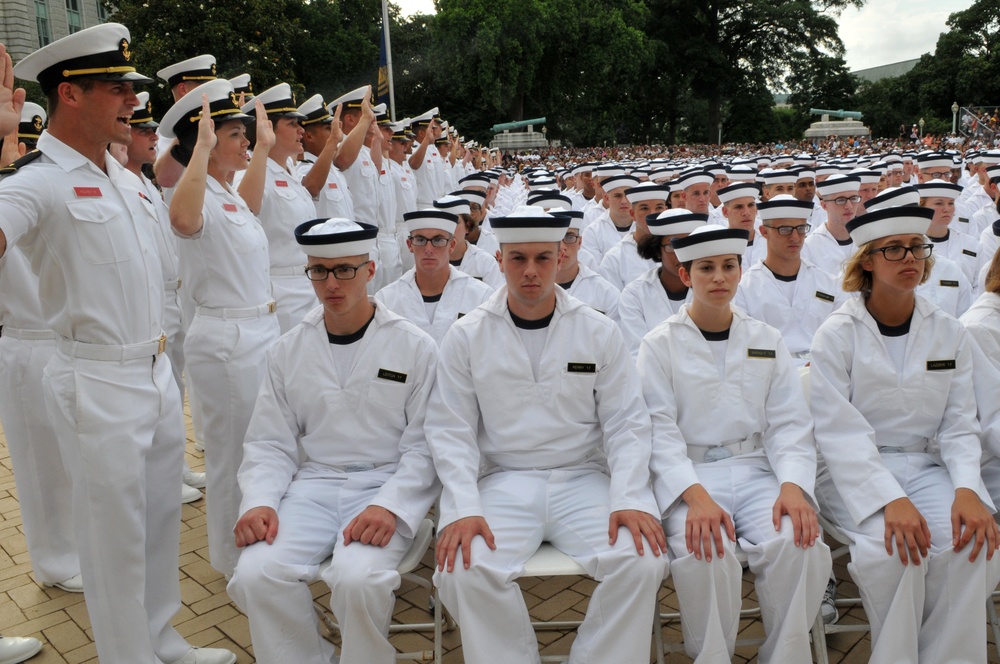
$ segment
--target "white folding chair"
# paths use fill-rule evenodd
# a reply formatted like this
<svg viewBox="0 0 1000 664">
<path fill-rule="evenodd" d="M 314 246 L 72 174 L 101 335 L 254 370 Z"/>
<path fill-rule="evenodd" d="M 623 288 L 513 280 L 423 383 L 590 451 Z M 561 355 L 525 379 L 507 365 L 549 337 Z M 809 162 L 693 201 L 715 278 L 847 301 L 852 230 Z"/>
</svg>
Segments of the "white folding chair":
<svg viewBox="0 0 1000 664">
<path fill-rule="evenodd" d="M 433 622 L 399 624 L 394 622 L 390 627 L 390 633 L 406 631 L 433 631 L 433 649 L 396 654 L 396 660 L 412 660 L 442 664 L 442 634 L 445 624 L 445 618 L 441 604 L 437 599 L 431 581 L 413 573 L 418 567 L 433 538 L 434 532 L 434 522 L 428 518 L 421 522 L 410 548 L 402 559 L 397 569 L 403 579 L 426 589 L 429 594 L 429 604 L 433 604 Z M 339 626 L 324 608 L 316 604 L 315 609 L 324 625 L 335 635 L 339 633 Z M 317 578 L 332 564 L 333 556 L 321 563 Z"/>
</svg>

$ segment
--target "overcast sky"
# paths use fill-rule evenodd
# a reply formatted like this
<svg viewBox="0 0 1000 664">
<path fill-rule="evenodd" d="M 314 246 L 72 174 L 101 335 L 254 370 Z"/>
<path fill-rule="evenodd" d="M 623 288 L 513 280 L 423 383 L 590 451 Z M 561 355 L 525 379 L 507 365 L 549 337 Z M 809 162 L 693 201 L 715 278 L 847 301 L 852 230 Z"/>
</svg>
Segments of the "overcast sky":
<svg viewBox="0 0 1000 664">
<path fill-rule="evenodd" d="M 920 57 L 924 53 L 932 52 L 940 33 L 946 31 L 946 20 L 951 13 L 965 9 L 972 5 L 972 0 L 869 0 L 862 10 L 849 9 L 842 13 L 840 23 L 840 36 L 845 45 L 847 65 L 853 71 Z M 416 13 L 434 13 L 433 0 L 394 0 L 400 7 L 404 16 Z"/>
</svg>

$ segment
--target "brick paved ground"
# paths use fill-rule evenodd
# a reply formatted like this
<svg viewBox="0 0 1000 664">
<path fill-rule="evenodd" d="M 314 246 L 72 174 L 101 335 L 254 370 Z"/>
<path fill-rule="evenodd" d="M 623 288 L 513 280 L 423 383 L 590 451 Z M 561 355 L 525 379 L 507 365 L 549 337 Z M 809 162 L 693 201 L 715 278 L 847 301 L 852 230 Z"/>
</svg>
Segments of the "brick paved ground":
<svg viewBox="0 0 1000 664">
<path fill-rule="evenodd" d="M 96 653 L 82 595 L 41 588 L 33 578 L 21 526 L 16 490 L 5 441 L 0 430 L 0 634 L 34 636 L 47 644 L 31 664 L 97 664 Z M 208 563 L 206 532 L 205 500 L 183 506 L 180 558 L 180 578 L 183 606 L 175 620 L 176 627 L 193 645 L 229 648 L 237 653 L 239 664 L 249 664 L 254 661 L 247 620 L 230 601 L 225 591 L 225 581 Z M 577 620 L 582 617 L 595 582 L 582 576 L 522 579 L 526 600 L 533 617 L 539 620 Z M 870 643 L 866 634 L 841 634 L 828 637 L 830 660 L 835 663 L 858 663 L 867 661 Z M 396 618 L 411 622 L 430 622 L 427 591 L 404 580 L 396 607 Z M 543 656 L 566 654 L 574 637 L 573 631 L 551 631 L 538 633 Z M 403 651 L 430 650 L 433 646 L 430 633 L 401 633 L 392 637 L 393 643 Z M 444 634 L 445 662 L 451 664 L 463 662 L 458 630 Z M 762 626 L 758 619 L 746 619 L 740 623 L 740 639 L 762 636 Z M 677 611 L 676 598 L 669 580 L 660 593 L 663 611 Z M 841 595 L 857 594 L 842 564 L 836 566 Z M 681 643 L 680 626 L 677 622 L 664 625 L 664 641 L 675 644 Z M 203 455 L 195 451 L 189 435 L 187 459 L 194 470 L 203 469 Z M 734 662 L 755 662 L 756 646 L 739 647 Z M 318 605 L 328 606 L 329 591 L 321 582 L 311 586 Z M 743 582 L 744 607 L 754 607 L 753 583 L 748 574 Z M 853 608 L 840 623 L 863 622 L 863 611 Z M 417 573 L 429 579 L 431 555 L 429 551 Z M 683 653 L 668 653 L 667 662 L 691 662 Z M 996 650 L 991 647 L 989 662 L 1000 663 Z"/>
</svg>

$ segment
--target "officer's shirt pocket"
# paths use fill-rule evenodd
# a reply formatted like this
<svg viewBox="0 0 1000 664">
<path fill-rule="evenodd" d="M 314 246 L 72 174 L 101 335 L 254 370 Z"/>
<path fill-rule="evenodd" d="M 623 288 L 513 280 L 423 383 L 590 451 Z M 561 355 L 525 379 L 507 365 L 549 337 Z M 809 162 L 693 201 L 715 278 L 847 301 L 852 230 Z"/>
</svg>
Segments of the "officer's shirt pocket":
<svg viewBox="0 0 1000 664">
<path fill-rule="evenodd" d="M 124 233 L 134 232 L 125 226 L 121 217 L 121 209 L 112 203 L 94 200 L 86 201 L 67 201 L 66 205 L 73 220 L 73 226 L 83 258 L 90 264 L 105 264 L 128 261 L 128 243 Z"/>
</svg>

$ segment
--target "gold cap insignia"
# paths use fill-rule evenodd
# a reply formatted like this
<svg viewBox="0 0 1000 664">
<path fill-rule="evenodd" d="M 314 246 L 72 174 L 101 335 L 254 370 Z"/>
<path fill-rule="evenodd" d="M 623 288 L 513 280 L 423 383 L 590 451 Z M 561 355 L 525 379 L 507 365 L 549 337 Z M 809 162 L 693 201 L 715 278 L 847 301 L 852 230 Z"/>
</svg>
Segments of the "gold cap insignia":
<svg viewBox="0 0 1000 664">
<path fill-rule="evenodd" d="M 40 131 L 43 129 L 43 121 L 39 115 L 35 115 L 32 119 L 32 125 L 35 130 Z"/>
</svg>

